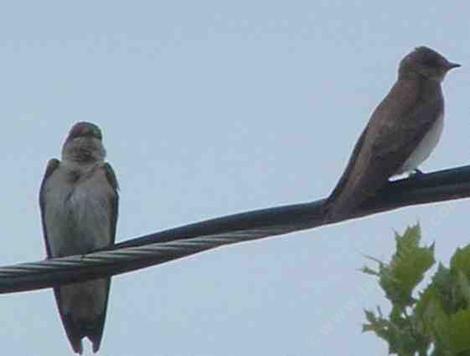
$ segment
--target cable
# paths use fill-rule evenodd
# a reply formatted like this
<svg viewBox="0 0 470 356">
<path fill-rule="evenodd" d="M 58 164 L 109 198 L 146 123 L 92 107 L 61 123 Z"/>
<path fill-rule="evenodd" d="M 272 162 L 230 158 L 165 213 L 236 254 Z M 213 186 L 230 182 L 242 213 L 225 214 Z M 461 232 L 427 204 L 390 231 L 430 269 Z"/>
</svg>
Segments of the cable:
<svg viewBox="0 0 470 356">
<path fill-rule="evenodd" d="M 355 211 L 333 221 L 325 217 L 323 206 L 325 199 L 309 203 L 284 206 L 242 213 L 200 222 L 144 236 L 119 243 L 109 249 L 95 252 L 81 256 L 73 256 L 51 259 L 38 262 L 19 264 L 0 268 L 0 294 L 45 288 L 60 284 L 80 281 L 128 272 L 177 259 L 186 256 L 225 245 L 253 240 L 321 226 L 407 206 L 470 197 L 470 166 L 456 168 L 395 181 L 390 183 Z"/>
</svg>

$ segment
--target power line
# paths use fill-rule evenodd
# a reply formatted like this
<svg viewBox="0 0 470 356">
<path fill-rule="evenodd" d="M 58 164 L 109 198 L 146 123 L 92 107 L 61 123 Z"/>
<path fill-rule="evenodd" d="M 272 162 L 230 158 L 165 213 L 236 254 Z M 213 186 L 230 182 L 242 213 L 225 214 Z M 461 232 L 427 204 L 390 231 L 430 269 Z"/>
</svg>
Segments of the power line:
<svg viewBox="0 0 470 356">
<path fill-rule="evenodd" d="M 73 256 L 51 259 L 38 262 L 18 264 L 0 268 L 0 294 L 46 288 L 59 284 L 79 281 L 127 272 L 166 262 L 217 247 L 321 226 L 407 206 L 470 197 L 470 165 L 456 168 L 399 180 L 390 183 L 373 197 L 352 213 L 335 220 L 326 220 L 323 207 L 324 199 L 309 203 L 284 206 L 247 212 L 209 220 L 172 229 L 118 243 L 110 249 L 96 252 L 81 256 Z"/>
</svg>

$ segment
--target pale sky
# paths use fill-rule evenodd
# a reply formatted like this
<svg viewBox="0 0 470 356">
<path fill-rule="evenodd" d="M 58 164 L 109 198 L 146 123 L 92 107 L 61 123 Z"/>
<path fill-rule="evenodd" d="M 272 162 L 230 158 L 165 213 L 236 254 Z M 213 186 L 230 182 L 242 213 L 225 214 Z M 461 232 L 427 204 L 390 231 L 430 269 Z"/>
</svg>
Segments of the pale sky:
<svg viewBox="0 0 470 356">
<path fill-rule="evenodd" d="M 250 210 L 323 198 L 330 192 L 344 167 L 353 146 L 373 110 L 394 83 L 399 60 L 416 46 L 428 45 L 464 67 L 450 73 L 445 81 L 446 123 L 440 145 L 422 168 L 425 172 L 467 164 L 470 157 L 470 52 L 469 3 L 461 1 L 284 1 L 224 1 L 162 2 L 70 1 L 12 2 L 0 9 L 0 58 L 2 138 L 0 142 L 0 157 L 3 167 L 0 212 L 1 266 L 45 258 L 37 195 L 48 158 L 59 157 L 63 140 L 74 121 L 92 121 L 102 128 L 109 161 L 117 173 L 121 188 L 117 241 L 209 218 Z M 310 231 L 226 247 L 114 278 L 100 355 L 220 356 L 229 355 L 305 356 L 310 355 L 386 355 L 386 344 L 370 333 L 362 335 L 363 309 L 387 304 L 374 279 L 357 271 L 367 262 L 364 255 L 388 259 L 394 251 L 393 230 L 403 231 L 407 225 L 420 221 L 426 244 L 435 241 L 437 258 L 446 263 L 456 247 L 468 244 L 469 201 L 456 201 L 401 210 Z M 0 296 L 0 342 L 4 355 L 68 355 L 71 351 L 50 289 Z"/>
</svg>

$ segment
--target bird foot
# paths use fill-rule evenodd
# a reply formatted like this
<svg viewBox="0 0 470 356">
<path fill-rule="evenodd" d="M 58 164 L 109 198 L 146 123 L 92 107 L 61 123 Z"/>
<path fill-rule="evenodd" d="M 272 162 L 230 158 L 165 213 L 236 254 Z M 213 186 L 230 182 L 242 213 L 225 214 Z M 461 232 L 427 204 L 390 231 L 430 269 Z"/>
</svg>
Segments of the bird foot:
<svg viewBox="0 0 470 356">
<path fill-rule="evenodd" d="M 417 169 L 415 169 L 409 174 L 409 178 L 417 178 L 424 175 L 424 174 L 421 170 Z"/>
</svg>

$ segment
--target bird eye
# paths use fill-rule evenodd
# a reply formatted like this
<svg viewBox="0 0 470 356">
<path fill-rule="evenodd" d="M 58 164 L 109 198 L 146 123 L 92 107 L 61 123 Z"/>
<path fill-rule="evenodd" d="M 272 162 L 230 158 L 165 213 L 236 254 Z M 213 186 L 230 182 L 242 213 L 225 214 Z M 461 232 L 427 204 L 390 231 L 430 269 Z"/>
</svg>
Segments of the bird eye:
<svg viewBox="0 0 470 356">
<path fill-rule="evenodd" d="M 427 66 L 437 66 L 439 65 L 438 61 L 439 62 L 436 58 L 427 56 L 423 59 L 422 63 Z"/>
</svg>

